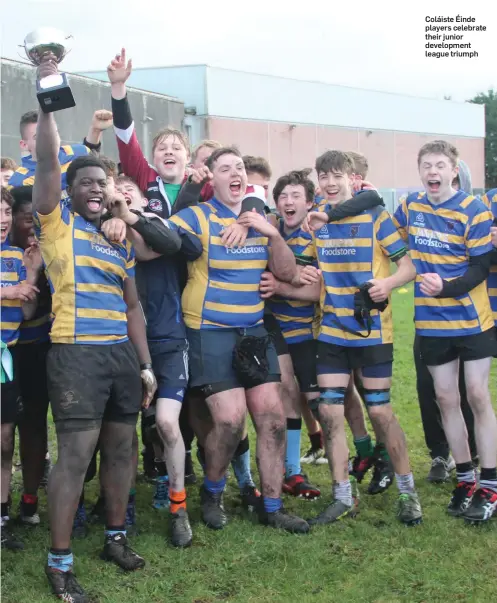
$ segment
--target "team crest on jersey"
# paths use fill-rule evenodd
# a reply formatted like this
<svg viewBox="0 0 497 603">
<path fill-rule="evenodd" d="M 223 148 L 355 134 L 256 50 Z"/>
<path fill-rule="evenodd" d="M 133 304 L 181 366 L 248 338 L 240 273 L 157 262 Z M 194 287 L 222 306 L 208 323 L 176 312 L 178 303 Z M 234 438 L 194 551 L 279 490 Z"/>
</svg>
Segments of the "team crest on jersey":
<svg viewBox="0 0 497 603">
<path fill-rule="evenodd" d="M 151 201 L 150 199 L 148 206 L 150 210 L 157 212 L 162 212 L 163 208 L 162 202 L 158 199 L 152 199 Z"/>
<path fill-rule="evenodd" d="M 448 230 L 453 231 L 455 229 L 455 225 L 454 223 L 449 221 L 448 223 L 447 221 L 447 226 Z"/>
<path fill-rule="evenodd" d="M 327 225 L 324 225 L 319 231 L 319 235 L 324 238 L 329 238 Z"/>
<path fill-rule="evenodd" d="M 421 212 L 417 214 L 415 218 L 414 225 L 422 228 L 425 227 L 425 219 L 423 213 L 421 213 Z"/>
<path fill-rule="evenodd" d="M 4 272 L 12 272 L 14 269 L 14 260 L 9 258 L 2 258 L 1 263 L 3 273 Z"/>
<path fill-rule="evenodd" d="M 353 237 L 357 236 L 359 232 L 359 226 L 357 225 L 350 227 L 350 236 Z"/>
</svg>

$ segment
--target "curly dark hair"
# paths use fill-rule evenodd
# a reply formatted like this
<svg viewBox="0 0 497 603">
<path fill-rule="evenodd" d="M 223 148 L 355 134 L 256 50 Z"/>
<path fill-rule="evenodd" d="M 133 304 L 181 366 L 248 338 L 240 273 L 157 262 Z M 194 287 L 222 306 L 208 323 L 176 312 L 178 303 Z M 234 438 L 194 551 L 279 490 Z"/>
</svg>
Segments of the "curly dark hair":
<svg viewBox="0 0 497 603">
<path fill-rule="evenodd" d="M 315 184 L 309 177 L 312 169 L 294 170 L 280 177 L 277 181 L 273 190 L 273 198 L 276 204 L 284 188 L 288 185 L 302 185 L 305 191 L 306 201 L 310 202 L 314 201 L 315 191 Z"/>
</svg>

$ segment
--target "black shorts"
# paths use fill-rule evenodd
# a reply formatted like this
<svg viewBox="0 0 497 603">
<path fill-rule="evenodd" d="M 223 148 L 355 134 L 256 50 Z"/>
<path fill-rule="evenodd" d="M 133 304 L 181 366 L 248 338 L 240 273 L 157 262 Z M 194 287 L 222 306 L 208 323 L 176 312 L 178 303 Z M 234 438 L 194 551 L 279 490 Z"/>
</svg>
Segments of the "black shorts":
<svg viewBox="0 0 497 603">
<path fill-rule="evenodd" d="M 367 346 L 360 346 L 348 347 L 317 341 L 317 375 L 341 373 L 349 373 L 354 370 L 361 369 L 378 365 L 384 365 L 388 370 L 388 365 L 393 363 L 393 344 L 382 344 Z"/>
<path fill-rule="evenodd" d="M 262 325 L 246 329 L 229 329 L 201 330 L 187 329 L 187 333 L 189 345 L 190 387 L 195 388 L 201 388 L 206 396 L 242 387 L 233 367 L 234 348 L 242 336 L 265 337 L 268 333 Z M 267 352 L 267 359 L 269 363 L 269 373 L 266 383 L 280 382 L 280 371 L 276 351 L 271 339 Z"/>
<path fill-rule="evenodd" d="M 5 424 L 16 423 L 19 417 L 20 405 L 20 399 L 18 379 L 18 362 L 17 351 L 18 345 L 9 348 L 9 351 L 12 357 L 14 381 L 1 384 L 1 424 Z"/>
<path fill-rule="evenodd" d="M 469 361 L 482 359 L 496 356 L 497 352 L 497 344 L 495 327 L 482 333 L 471 335 L 452 337 L 433 337 L 419 336 L 419 342 L 421 359 L 428 366 L 439 366 L 453 361 L 458 358 L 462 361 Z"/>
<path fill-rule="evenodd" d="M 50 346 L 50 342 L 44 342 L 40 343 L 20 344 L 17 347 L 18 374 L 19 388 L 21 399 L 22 410 L 20 420 L 46 418 L 49 404 L 47 372 L 47 359 Z"/>
<path fill-rule="evenodd" d="M 99 429 L 102 420 L 132 424 L 136 422 L 141 405 L 142 391 L 139 363 L 133 345 L 129 340 L 125 342 L 107 345 L 53 344 L 48 354 L 47 369 L 50 401 L 54 420 L 57 430 L 66 432 Z"/>
<path fill-rule="evenodd" d="M 154 372 L 157 380 L 158 387 L 156 397 L 172 399 L 182 402 L 184 397 L 189 378 L 188 355 L 188 344 L 187 340 L 154 341 L 150 339 L 148 343 Z"/>
<path fill-rule="evenodd" d="M 288 345 L 288 349 L 291 357 L 295 375 L 302 393 L 310 393 L 319 392 L 319 388 L 317 384 L 316 352 L 317 348 L 317 341 L 314 339 Z"/>
<path fill-rule="evenodd" d="M 17 382 L 15 378 L 14 381 L 1 384 L 1 424 L 12 424 L 16 423 L 18 417 L 19 403 L 19 391 Z"/>
<path fill-rule="evenodd" d="M 266 330 L 269 334 L 274 344 L 277 356 L 289 354 L 288 346 L 282 333 L 281 329 L 277 320 L 272 313 L 265 313 L 263 318 L 264 322 L 264 326 Z"/>
</svg>

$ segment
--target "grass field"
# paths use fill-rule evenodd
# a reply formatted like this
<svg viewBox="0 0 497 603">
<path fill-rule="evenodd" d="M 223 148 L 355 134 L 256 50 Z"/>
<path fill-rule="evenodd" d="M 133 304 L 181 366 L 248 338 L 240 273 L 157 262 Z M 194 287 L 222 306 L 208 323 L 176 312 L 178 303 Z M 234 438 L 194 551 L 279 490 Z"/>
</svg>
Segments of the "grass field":
<svg viewBox="0 0 497 603">
<path fill-rule="evenodd" d="M 212 532 L 200 523 L 198 487 L 189 487 L 189 506 L 194 532 L 194 545 L 183 552 L 172 548 L 165 540 L 167 515 L 161 516 L 150 507 L 153 486 L 143 483 L 138 484 L 137 504 L 140 535 L 132 539 L 132 545 L 147 561 L 146 569 L 129 576 L 98 558 L 103 540 L 101 527 L 93 527 L 89 539 L 74 542 L 75 570 L 79 580 L 96 601 L 111 603 L 278 603 L 298 601 L 317 603 L 400 603 L 497 602 L 497 520 L 488 526 L 476 528 L 447 516 L 445 511 L 452 485 L 434 486 L 425 481 L 429 459 L 425 448 L 415 390 L 415 374 L 412 359 L 412 292 L 410 288 L 406 294 L 395 293 L 393 300 L 396 349 L 394 369 L 393 404 L 405 430 L 424 513 L 424 524 L 414 528 L 402 527 L 395 518 L 396 490 L 395 485 L 384 495 L 369 498 L 365 492 L 369 478 L 361 487 L 361 511 L 358 517 L 335 525 L 315 528 L 309 536 L 293 536 L 260 526 L 241 512 L 233 479 L 229 484 L 225 502 L 231 521 L 223 532 Z M 53 600 L 43 571 L 49 541 L 45 495 L 40 495 L 42 525 L 34 530 L 18 528 L 27 546 L 23 553 L 2 552 L 2 603 L 47 603 Z M 310 479 L 322 488 L 322 499 L 315 502 L 286 500 L 286 508 L 305 517 L 313 516 L 329 503 L 331 483 L 327 465 L 309 469 Z M 92 502 L 96 499 L 96 485 L 94 481 L 86 498 Z M 14 509 L 20 496 L 17 492 L 14 497 Z M 303 435 L 303 449 L 309 443 Z M 493 401 L 497 397 L 493 386 Z"/>
</svg>

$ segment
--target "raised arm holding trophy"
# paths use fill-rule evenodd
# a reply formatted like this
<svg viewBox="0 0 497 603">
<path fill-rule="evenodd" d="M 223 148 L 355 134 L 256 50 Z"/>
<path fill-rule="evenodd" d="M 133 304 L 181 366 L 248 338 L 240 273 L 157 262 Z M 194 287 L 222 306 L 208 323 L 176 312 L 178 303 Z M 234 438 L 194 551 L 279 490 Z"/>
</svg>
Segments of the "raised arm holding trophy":
<svg viewBox="0 0 497 603">
<path fill-rule="evenodd" d="M 66 74 L 58 72 L 56 65 L 61 62 L 69 51 L 68 40 L 71 36 L 67 36 L 59 30 L 51 28 L 40 28 L 27 35 L 23 46 L 28 58 L 33 65 L 40 66 L 50 60 L 53 66 L 52 70 L 38 69 L 37 92 L 37 97 L 41 108 L 44 113 L 48 113 L 58 111 L 72 107 L 76 105 Z"/>
</svg>

